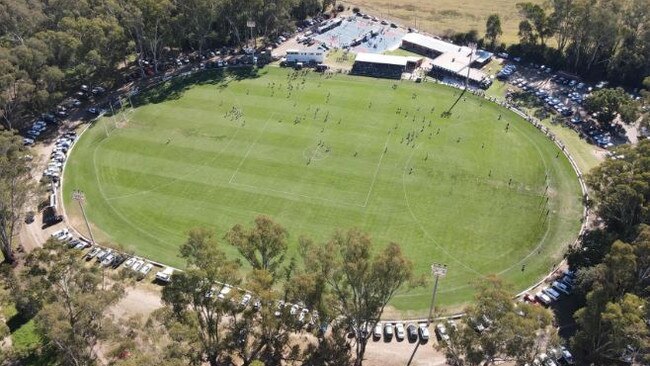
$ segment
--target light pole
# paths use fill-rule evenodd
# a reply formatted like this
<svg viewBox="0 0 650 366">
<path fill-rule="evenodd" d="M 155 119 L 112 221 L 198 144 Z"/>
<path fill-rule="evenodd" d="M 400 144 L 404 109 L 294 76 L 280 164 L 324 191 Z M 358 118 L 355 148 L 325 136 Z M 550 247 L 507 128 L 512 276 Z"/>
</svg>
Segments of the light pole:
<svg viewBox="0 0 650 366">
<path fill-rule="evenodd" d="M 93 245 L 95 245 L 95 241 L 88 221 L 83 205 L 84 201 L 85 201 L 85 197 L 84 193 L 80 190 L 79 191 L 78 189 L 73 191 L 73 195 L 72 196 L 73 200 L 77 201 L 81 210 L 83 216 Z"/>
<path fill-rule="evenodd" d="M 433 319 L 434 308 L 439 278 L 446 276 L 447 272 L 447 265 L 445 264 L 435 263 L 431 265 L 431 270 L 432 274 L 435 278 L 430 308 L 429 315 L 427 319 L 427 326 L 429 326 Z"/>
</svg>

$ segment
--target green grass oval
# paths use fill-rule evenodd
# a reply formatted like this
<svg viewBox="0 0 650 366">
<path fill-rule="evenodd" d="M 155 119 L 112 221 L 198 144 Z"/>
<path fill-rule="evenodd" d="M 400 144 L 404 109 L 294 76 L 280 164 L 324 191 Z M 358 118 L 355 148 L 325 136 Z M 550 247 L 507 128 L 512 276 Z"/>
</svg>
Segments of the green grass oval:
<svg viewBox="0 0 650 366">
<path fill-rule="evenodd" d="M 190 226 L 208 226 L 222 233 L 236 223 L 250 224 L 257 214 L 268 214 L 289 229 L 292 254 L 299 236 L 307 235 L 323 241 L 337 228 L 359 227 L 371 233 L 376 243 L 398 242 L 415 264 L 417 274 L 427 274 L 432 261 L 446 263 L 450 270 L 440 285 L 438 300 L 442 306 L 455 306 L 472 299 L 471 282 L 482 275 L 497 273 L 522 290 L 549 271 L 579 232 L 582 205 L 580 188 L 575 172 L 559 149 L 537 129 L 507 109 L 468 94 L 457 102 L 449 118 L 440 117 L 458 98 L 459 90 L 436 84 L 388 81 L 339 75 L 328 78 L 313 72 L 290 80 L 290 70 L 268 68 L 251 77 L 231 74 L 204 74 L 196 80 L 175 81 L 141 95 L 142 105 L 99 120 L 84 133 L 73 149 L 64 174 L 65 205 L 74 224 L 81 223 L 76 205 L 70 204 L 73 189 L 85 191 L 87 214 L 101 242 L 118 244 L 150 259 L 182 267 L 177 250 Z M 391 304 L 404 315 L 414 316 L 426 313 L 430 299 L 430 287 L 400 292 Z M 224 244 L 227 253 L 238 254 Z"/>
</svg>

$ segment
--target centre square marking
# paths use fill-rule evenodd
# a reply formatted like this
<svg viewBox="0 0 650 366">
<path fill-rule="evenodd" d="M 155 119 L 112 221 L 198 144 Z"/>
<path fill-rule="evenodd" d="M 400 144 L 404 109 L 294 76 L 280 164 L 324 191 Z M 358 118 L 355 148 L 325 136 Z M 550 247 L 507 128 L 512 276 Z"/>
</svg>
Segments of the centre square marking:
<svg viewBox="0 0 650 366">
<path fill-rule="evenodd" d="M 294 198 L 299 198 L 330 203 L 343 206 L 366 208 L 370 200 L 387 148 L 391 135 L 388 135 L 371 173 L 372 175 L 366 186 L 365 190 L 359 189 L 354 192 L 347 190 L 353 182 L 348 181 L 338 188 L 331 185 L 337 180 L 329 181 L 320 179 L 301 184 L 306 179 L 313 178 L 318 176 L 327 177 L 327 173 L 314 166 L 323 161 L 328 161 L 335 168 L 337 159 L 334 151 L 330 151 L 324 146 L 308 147 L 300 149 L 293 161 L 281 161 L 271 158 L 275 155 L 270 151 L 259 155 L 264 157 L 265 162 L 262 168 L 268 169 L 269 173 L 261 175 L 262 179 L 255 179 L 251 182 L 242 181 L 241 177 L 246 175 L 247 171 L 251 172 L 248 176 L 255 175 L 254 170 L 245 167 L 252 152 L 257 149 L 268 125 L 268 120 L 264 127 L 257 137 L 250 145 L 229 180 L 230 185 L 248 190 L 254 193 L 272 193 Z M 348 197 L 335 199 L 328 198 L 327 190 L 338 196 L 348 194 Z M 288 190 L 283 187 L 295 184 L 299 185 L 296 190 Z M 273 169 L 274 165 L 282 166 L 283 169 Z M 335 175 L 337 171 L 333 170 L 330 174 Z M 279 172 L 285 173 L 281 175 L 272 174 Z M 262 181 L 269 185 L 260 184 Z M 320 191 L 324 194 L 313 193 Z"/>
</svg>

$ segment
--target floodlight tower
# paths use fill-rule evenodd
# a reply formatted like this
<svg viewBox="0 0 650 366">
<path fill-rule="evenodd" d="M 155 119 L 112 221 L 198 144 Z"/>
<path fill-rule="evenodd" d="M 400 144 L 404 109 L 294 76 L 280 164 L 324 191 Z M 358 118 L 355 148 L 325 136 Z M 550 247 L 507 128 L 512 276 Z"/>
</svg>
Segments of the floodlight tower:
<svg viewBox="0 0 650 366">
<path fill-rule="evenodd" d="M 428 327 L 433 320 L 434 308 L 437 291 L 439 278 L 441 277 L 445 277 L 448 269 L 446 264 L 436 263 L 431 264 L 431 272 L 435 279 L 432 295 L 432 298 L 430 308 L 429 315 L 427 319 L 427 325 Z"/>
<path fill-rule="evenodd" d="M 476 52 L 477 47 L 476 43 L 471 43 L 469 44 L 470 52 L 469 59 L 469 63 L 467 67 L 467 75 L 465 81 L 465 89 L 466 91 L 469 85 L 469 80 L 472 62 L 472 58 Z"/>
</svg>

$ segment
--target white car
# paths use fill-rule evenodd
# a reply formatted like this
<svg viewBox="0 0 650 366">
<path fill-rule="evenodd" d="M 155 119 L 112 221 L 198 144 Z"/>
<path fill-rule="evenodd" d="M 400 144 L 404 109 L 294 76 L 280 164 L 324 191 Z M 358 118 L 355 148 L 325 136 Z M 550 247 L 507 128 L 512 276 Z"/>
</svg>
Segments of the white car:
<svg viewBox="0 0 650 366">
<path fill-rule="evenodd" d="M 378 322 L 375 327 L 374 330 L 373 334 L 375 338 L 381 338 L 382 334 L 382 326 L 381 322 Z"/>
<path fill-rule="evenodd" d="M 137 272 L 141 269 L 145 262 L 142 260 L 137 260 L 132 266 L 131 268 L 132 270 Z"/>
<path fill-rule="evenodd" d="M 436 333 L 441 341 L 445 342 L 445 343 L 449 341 L 450 338 L 447 332 L 445 325 L 441 323 L 440 323 L 436 325 L 435 330 Z"/>
<path fill-rule="evenodd" d="M 556 281 L 552 283 L 552 288 L 567 295 L 569 295 L 571 292 L 569 288 L 566 284 Z"/>
<path fill-rule="evenodd" d="M 386 323 L 384 327 L 384 332 L 386 336 L 388 339 L 392 338 L 392 337 L 394 333 L 393 329 L 393 325 L 390 323 Z"/>
<path fill-rule="evenodd" d="M 101 250 L 101 248 L 97 247 L 95 247 L 89 251 L 86 255 L 87 259 L 89 260 L 96 256 Z"/>
<path fill-rule="evenodd" d="M 250 301 L 252 297 L 252 295 L 248 293 L 247 293 L 245 294 L 244 294 L 241 300 L 240 305 L 246 307 Z"/>
<path fill-rule="evenodd" d="M 232 288 L 232 287 L 228 285 L 224 285 L 224 286 L 219 293 L 217 297 L 222 300 L 231 292 Z"/>
<path fill-rule="evenodd" d="M 557 301 L 560 297 L 560 293 L 549 287 L 547 287 L 542 290 L 542 291 L 548 295 L 549 297 L 555 301 Z"/>
<path fill-rule="evenodd" d="M 144 276 L 145 276 L 150 272 L 153 267 L 153 264 L 149 263 L 147 263 L 141 267 L 139 271 L 140 274 Z"/>
<path fill-rule="evenodd" d="M 300 323 L 304 323 L 305 321 L 306 316 L 309 312 L 310 311 L 306 308 L 303 308 L 300 312 L 298 316 L 298 320 Z"/>
<path fill-rule="evenodd" d="M 157 280 L 168 283 L 171 281 L 171 276 L 173 275 L 174 269 L 170 267 L 167 267 L 162 271 L 157 272 L 155 276 Z"/>
<path fill-rule="evenodd" d="M 65 240 L 73 236 L 70 235 L 70 234 L 68 229 L 66 228 L 59 230 L 51 234 L 51 237 L 58 240 Z"/>
<path fill-rule="evenodd" d="M 396 323 L 395 328 L 395 335 L 397 339 L 401 341 L 402 340 L 405 338 L 405 329 L 403 323 Z"/>
<path fill-rule="evenodd" d="M 96 256 L 98 262 L 102 261 L 102 260 L 110 254 L 112 253 L 112 249 L 106 249 L 102 251 Z"/>
<path fill-rule="evenodd" d="M 539 291 L 535 296 L 537 299 L 545 305 L 549 305 L 551 304 L 553 300 L 546 294 L 542 291 Z"/>
<path fill-rule="evenodd" d="M 111 253 L 111 254 L 106 255 L 101 261 L 101 265 L 105 267 L 111 265 L 115 257 L 115 255 Z"/>
<path fill-rule="evenodd" d="M 133 266 L 137 259 L 134 257 L 130 257 L 132 258 L 127 259 L 124 264 L 124 268 L 131 268 Z"/>
<path fill-rule="evenodd" d="M 424 324 L 420 324 L 418 331 L 419 331 L 420 338 L 422 341 L 426 341 L 429 339 L 430 335 L 429 331 L 426 325 Z"/>
</svg>

